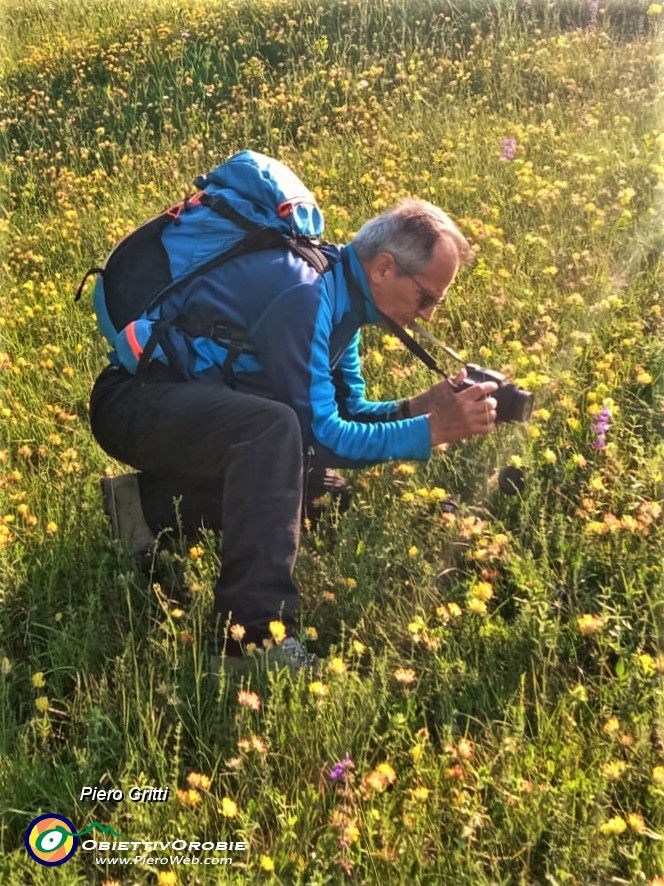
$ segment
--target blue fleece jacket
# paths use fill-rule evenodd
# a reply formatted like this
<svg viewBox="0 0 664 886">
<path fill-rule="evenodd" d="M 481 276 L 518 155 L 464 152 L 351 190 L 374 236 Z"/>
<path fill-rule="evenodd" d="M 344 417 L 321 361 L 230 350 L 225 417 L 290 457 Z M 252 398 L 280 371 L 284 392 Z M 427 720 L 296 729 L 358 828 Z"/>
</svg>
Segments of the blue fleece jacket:
<svg viewBox="0 0 664 886">
<path fill-rule="evenodd" d="M 232 384 L 236 390 L 282 401 L 294 408 L 301 426 L 304 451 L 330 467 L 356 467 L 396 459 L 424 459 L 430 457 L 430 432 L 427 417 L 398 420 L 396 401 L 372 402 L 365 399 L 365 383 L 360 369 L 359 346 L 361 326 L 378 322 L 366 275 L 351 245 L 339 248 L 331 245 L 324 247 L 332 268 L 321 277 L 307 263 L 288 250 L 274 249 L 241 255 L 196 278 L 163 303 L 162 318 L 185 316 L 193 320 L 213 316 L 239 331 L 246 346 L 232 364 Z M 229 350 L 208 338 L 192 338 L 170 326 L 164 348 L 185 378 L 229 383 L 223 369 Z M 154 357 L 167 361 L 160 347 Z"/>
</svg>

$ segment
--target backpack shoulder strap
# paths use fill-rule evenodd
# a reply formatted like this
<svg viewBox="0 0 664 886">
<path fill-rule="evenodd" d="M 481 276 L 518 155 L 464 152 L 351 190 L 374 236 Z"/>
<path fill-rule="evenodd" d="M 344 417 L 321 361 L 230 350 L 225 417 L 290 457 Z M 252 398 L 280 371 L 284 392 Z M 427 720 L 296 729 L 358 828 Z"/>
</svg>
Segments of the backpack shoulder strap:
<svg viewBox="0 0 664 886">
<path fill-rule="evenodd" d="M 330 262 L 319 243 L 302 237 L 289 238 L 285 241 L 288 247 L 299 257 L 309 264 L 315 272 L 322 276 L 331 268 Z"/>
</svg>

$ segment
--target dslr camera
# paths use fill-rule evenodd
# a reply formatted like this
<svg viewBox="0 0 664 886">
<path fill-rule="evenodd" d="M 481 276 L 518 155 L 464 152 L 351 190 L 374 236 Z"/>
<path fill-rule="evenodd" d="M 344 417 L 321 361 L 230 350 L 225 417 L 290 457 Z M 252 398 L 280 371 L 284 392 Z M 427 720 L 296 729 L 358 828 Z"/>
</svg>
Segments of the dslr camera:
<svg viewBox="0 0 664 886">
<path fill-rule="evenodd" d="M 496 423 L 525 422 L 530 418 L 533 409 L 534 399 L 533 394 L 506 380 L 505 376 L 500 372 L 481 367 L 473 363 L 464 365 L 468 376 L 456 390 L 460 391 L 477 383 L 490 381 L 498 384 L 497 390 L 491 394 L 497 401 L 497 414 Z"/>
</svg>

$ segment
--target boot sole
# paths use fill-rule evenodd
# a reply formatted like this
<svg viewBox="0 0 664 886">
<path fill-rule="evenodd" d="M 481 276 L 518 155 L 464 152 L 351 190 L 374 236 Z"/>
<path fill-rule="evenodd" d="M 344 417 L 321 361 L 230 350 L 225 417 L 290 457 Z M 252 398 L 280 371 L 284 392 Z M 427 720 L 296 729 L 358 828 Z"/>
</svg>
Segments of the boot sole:
<svg viewBox="0 0 664 886">
<path fill-rule="evenodd" d="M 104 477 L 99 480 L 104 511 L 110 520 L 113 540 L 123 544 L 129 551 L 132 556 L 141 567 L 145 566 L 146 558 L 150 557 L 157 543 L 157 538 L 153 536 L 146 540 L 146 547 L 139 549 L 129 540 L 123 536 L 118 515 L 117 502 L 113 484 L 113 478 Z"/>
</svg>

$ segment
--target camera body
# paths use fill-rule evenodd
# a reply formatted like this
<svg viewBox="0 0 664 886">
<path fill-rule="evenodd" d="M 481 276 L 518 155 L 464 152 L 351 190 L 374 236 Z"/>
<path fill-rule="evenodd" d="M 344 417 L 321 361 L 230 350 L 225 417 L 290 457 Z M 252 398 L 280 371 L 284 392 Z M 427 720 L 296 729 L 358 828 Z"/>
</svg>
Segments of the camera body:
<svg viewBox="0 0 664 886">
<path fill-rule="evenodd" d="M 478 383 L 490 381 L 497 383 L 498 389 L 491 395 L 497 400 L 497 423 L 524 422 L 530 418 L 533 409 L 534 401 L 533 394 L 506 380 L 505 376 L 500 372 L 481 367 L 472 363 L 466 365 L 467 377 L 457 389 L 462 390 Z"/>
</svg>

